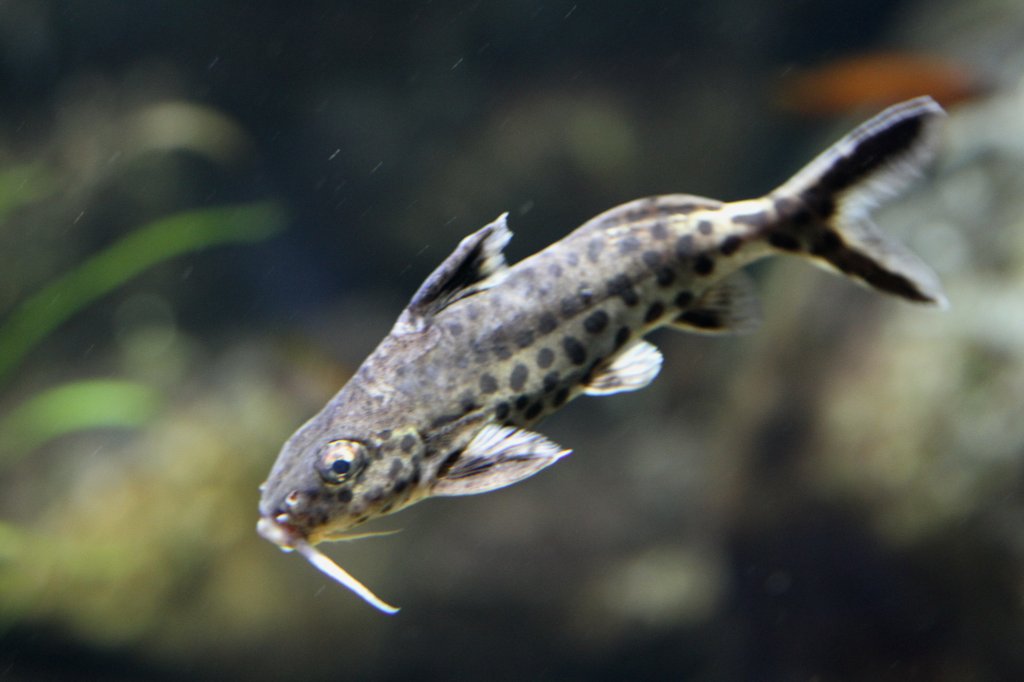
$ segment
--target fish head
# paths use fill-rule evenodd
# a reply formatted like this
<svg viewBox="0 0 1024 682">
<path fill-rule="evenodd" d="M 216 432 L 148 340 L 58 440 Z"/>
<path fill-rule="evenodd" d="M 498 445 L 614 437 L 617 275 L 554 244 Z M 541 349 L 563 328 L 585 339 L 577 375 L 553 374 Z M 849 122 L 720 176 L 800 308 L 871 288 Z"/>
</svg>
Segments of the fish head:
<svg viewBox="0 0 1024 682">
<path fill-rule="evenodd" d="M 267 480 L 261 485 L 260 518 L 256 526 L 259 534 L 286 552 L 295 550 L 319 570 L 384 613 L 395 614 L 399 609 L 385 602 L 314 546 L 321 541 L 350 539 L 387 533 L 372 533 L 356 536 L 340 534 L 372 518 L 398 509 L 423 496 L 420 485 L 424 445 L 414 428 L 375 430 L 350 426 L 339 429 L 338 422 L 323 413 L 303 426 L 284 445 Z"/>
<path fill-rule="evenodd" d="M 259 533 L 283 549 L 293 548 L 299 540 L 312 544 L 331 539 L 345 531 L 377 516 L 397 510 L 413 501 L 420 484 L 423 442 L 414 428 L 380 430 L 352 427 L 337 427 L 335 421 L 313 419 L 293 435 L 285 444 L 267 480 L 261 487 Z"/>
</svg>

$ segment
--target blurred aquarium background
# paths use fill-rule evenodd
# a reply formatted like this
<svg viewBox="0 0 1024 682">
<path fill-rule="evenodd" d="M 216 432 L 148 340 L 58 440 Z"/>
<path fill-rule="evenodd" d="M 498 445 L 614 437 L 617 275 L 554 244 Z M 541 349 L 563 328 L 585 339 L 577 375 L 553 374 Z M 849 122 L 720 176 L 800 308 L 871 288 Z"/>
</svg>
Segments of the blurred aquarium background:
<svg viewBox="0 0 1024 682">
<path fill-rule="evenodd" d="M 691 2 L 456 2 L 0 0 L 0 679 L 613 680 L 1024 680 L 1024 5 L 1017 0 L 695 0 Z M 421 281 L 464 236 L 508 209 L 516 261 L 617 203 L 647 194 L 685 192 L 732 200 L 770 190 L 842 133 L 894 100 L 934 93 L 951 112 L 939 160 L 916 187 L 877 218 L 940 272 L 953 306 L 944 314 L 879 296 L 789 258 L 756 267 L 766 320 L 754 336 L 721 339 L 658 332 L 666 367 L 648 390 L 599 400 L 582 398 L 545 423 L 543 431 L 576 454 L 528 482 L 483 496 L 426 502 L 370 526 L 402 534 L 326 548 L 342 565 L 404 611 L 388 618 L 255 534 L 257 491 L 285 438 L 336 391 L 383 335 Z"/>
</svg>

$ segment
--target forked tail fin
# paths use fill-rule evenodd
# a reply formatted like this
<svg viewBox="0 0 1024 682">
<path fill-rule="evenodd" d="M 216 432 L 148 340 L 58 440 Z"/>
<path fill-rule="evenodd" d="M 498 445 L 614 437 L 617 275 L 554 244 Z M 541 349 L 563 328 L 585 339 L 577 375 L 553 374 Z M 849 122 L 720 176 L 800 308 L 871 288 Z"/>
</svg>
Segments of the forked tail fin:
<svg viewBox="0 0 1024 682">
<path fill-rule="evenodd" d="M 870 212 L 879 203 L 898 194 L 919 174 L 920 170 L 933 156 L 944 111 L 930 97 L 921 97 L 892 106 L 854 130 L 825 151 L 769 196 L 778 211 L 779 220 L 768 235 L 769 243 L 781 250 L 806 252 L 820 262 L 876 289 L 914 301 L 945 307 L 947 303 L 937 276 L 928 266 L 901 244 L 883 234 L 871 221 Z"/>
</svg>

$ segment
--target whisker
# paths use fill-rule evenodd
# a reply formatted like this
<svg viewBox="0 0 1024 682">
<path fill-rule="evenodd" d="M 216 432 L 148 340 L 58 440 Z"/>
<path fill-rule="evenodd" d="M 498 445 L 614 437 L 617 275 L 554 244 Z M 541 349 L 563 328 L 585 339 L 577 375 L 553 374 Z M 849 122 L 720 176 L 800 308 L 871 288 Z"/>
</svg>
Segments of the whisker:
<svg viewBox="0 0 1024 682">
<path fill-rule="evenodd" d="M 365 586 L 331 559 L 304 540 L 299 540 L 294 543 L 294 549 L 311 563 L 315 567 L 329 577 L 350 590 L 369 604 L 384 613 L 391 615 L 396 613 L 401 609 L 390 605 L 379 598 Z"/>
</svg>

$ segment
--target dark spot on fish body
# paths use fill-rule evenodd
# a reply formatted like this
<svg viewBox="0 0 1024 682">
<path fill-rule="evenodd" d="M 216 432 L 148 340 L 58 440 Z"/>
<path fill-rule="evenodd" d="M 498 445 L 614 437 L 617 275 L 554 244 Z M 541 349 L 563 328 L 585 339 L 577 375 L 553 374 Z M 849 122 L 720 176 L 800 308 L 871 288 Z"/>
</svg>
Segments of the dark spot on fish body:
<svg viewBox="0 0 1024 682">
<path fill-rule="evenodd" d="M 507 345 L 503 344 L 496 344 L 493 348 L 494 355 L 501 360 L 506 360 L 510 359 L 513 355 L 512 351 Z"/>
<path fill-rule="evenodd" d="M 812 213 L 804 204 L 802 200 L 785 197 L 775 198 L 773 204 L 773 208 L 775 212 L 775 220 L 780 224 L 790 224 L 799 227 L 807 225 L 812 220 Z"/>
<path fill-rule="evenodd" d="M 632 235 L 629 235 L 619 241 L 618 247 L 620 255 L 625 255 L 633 252 L 639 249 L 641 245 L 641 241 Z"/>
<path fill-rule="evenodd" d="M 669 230 L 664 221 L 660 220 L 652 225 L 650 229 L 651 236 L 655 239 L 660 241 L 669 237 Z"/>
<path fill-rule="evenodd" d="M 566 261 L 569 265 L 574 267 L 579 264 L 579 256 L 574 252 L 570 252 L 566 254 Z"/>
<path fill-rule="evenodd" d="M 737 252 L 742 245 L 743 241 L 738 235 L 731 235 L 724 240 L 720 246 L 719 249 L 722 254 L 728 256 Z"/>
<path fill-rule="evenodd" d="M 649 216 L 656 204 L 656 200 L 653 196 L 645 199 L 638 201 L 636 206 L 627 211 L 627 218 L 628 222 L 640 222 Z"/>
<path fill-rule="evenodd" d="M 469 320 L 474 321 L 478 320 L 480 315 L 480 311 L 479 307 L 473 305 L 469 305 L 466 309 L 466 313 Z"/>
<path fill-rule="evenodd" d="M 680 308 L 686 308 L 693 302 L 694 296 L 692 292 L 688 291 L 682 291 L 675 297 L 674 301 L 675 305 Z"/>
<path fill-rule="evenodd" d="M 805 207 L 802 207 L 793 214 L 790 220 L 791 224 L 798 227 L 805 227 L 813 222 L 814 222 L 814 217 L 810 210 Z"/>
<path fill-rule="evenodd" d="M 489 356 L 489 352 L 479 340 L 473 339 L 470 344 L 470 351 L 471 351 L 475 361 L 479 363 L 488 361 Z"/>
<path fill-rule="evenodd" d="M 344 489 L 339 490 L 336 497 L 338 502 L 342 504 L 347 504 L 351 502 L 353 498 L 353 493 L 351 489 L 347 488 L 342 488 Z"/>
<path fill-rule="evenodd" d="M 446 414 L 438 417 L 431 421 L 430 426 L 436 429 L 459 419 L 464 415 L 460 414 Z"/>
<path fill-rule="evenodd" d="M 643 251 L 642 260 L 647 267 L 652 270 L 656 270 L 661 265 L 663 258 L 660 252 L 652 250 Z"/>
<path fill-rule="evenodd" d="M 557 318 L 551 312 L 545 312 L 540 315 L 538 319 L 538 329 L 541 334 L 547 334 L 557 328 L 558 324 Z"/>
<path fill-rule="evenodd" d="M 461 408 L 463 413 L 469 413 L 478 407 L 475 401 L 475 397 L 472 392 L 466 391 L 461 394 L 459 399 Z"/>
<path fill-rule="evenodd" d="M 631 336 L 631 332 L 630 328 L 626 326 L 621 326 L 617 332 L 614 341 L 614 346 L 615 350 L 619 350 L 624 346 Z"/>
<path fill-rule="evenodd" d="M 608 282 L 608 296 L 619 296 L 626 305 L 631 307 L 635 305 L 639 302 L 639 297 L 634 289 L 630 280 L 625 274 L 618 274 Z"/>
<path fill-rule="evenodd" d="M 450 333 L 454 336 L 458 336 L 462 334 L 464 330 L 463 326 L 457 322 L 453 322 L 448 325 L 448 329 Z"/>
<path fill-rule="evenodd" d="M 565 404 L 568 398 L 570 391 L 569 387 L 560 388 L 553 398 L 552 403 L 553 407 L 558 408 Z"/>
<path fill-rule="evenodd" d="M 609 316 L 604 310 L 596 310 L 584 319 L 583 325 L 585 330 L 592 334 L 599 334 L 605 330 L 609 321 Z"/>
<path fill-rule="evenodd" d="M 689 258 L 693 253 L 693 238 L 691 234 L 686 234 L 679 237 L 676 243 L 676 255 L 679 260 L 684 260 Z"/>
<path fill-rule="evenodd" d="M 662 208 L 661 201 L 659 196 L 652 196 L 646 198 L 634 209 L 627 214 L 629 218 L 626 222 L 634 224 L 644 222 L 648 222 L 662 214 Z"/>
<path fill-rule="evenodd" d="M 556 263 L 551 263 L 548 267 L 548 272 L 551 277 L 555 279 L 560 278 L 563 273 L 563 270 L 560 264 Z"/>
<path fill-rule="evenodd" d="M 560 303 L 560 310 L 562 317 L 569 320 L 583 310 L 584 306 L 582 301 L 577 296 L 567 296 L 562 299 Z"/>
<path fill-rule="evenodd" d="M 532 329 L 523 329 L 515 333 L 513 340 L 519 348 L 526 348 L 532 344 L 534 340 L 534 333 Z"/>
<path fill-rule="evenodd" d="M 541 368 L 545 369 L 551 366 L 555 359 L 555 353 L 549 348 L 546 347 L 539 350 L 536 359 L 537 365 Z"/>
<path fill-rule="evenodd" d="M 706 254 L 701 254 L 695 258 L 693 266 L 694 272 L 699 275 L 704 276 L 710 275 L 714 271 L 715 263 L 713 259 Z"/>
<path fill-rule="evenodd" d="M 522 394 L 517 397 L 515 401 L 515 408 L 520 411 L 525 409 L 529 403 L 529 398 L 526 394 Z"/>
<path fill-rule="evenodd" d="M 808 190 L 801 195 L 802 202 L 810 212 L 822 219 L 830 217 L 835 211 L 835 200 L 831 194 L 826 194 L 816 190 Z"/>
<path fill-rule="evenodd" d="M 480 376 L 479 383 L 482 393 L 489 394 L 496 392 L 498 388 L 498 383 L 495 377 L 489 373 L 485 373 Z"/>
<path fill-rule="evenodd" d="M 525 364 L 517 363 L 511 373 L 509 382 L 510 388 L 514 391 L 521 391 L 525 386 L 529 374 L 528 369 Z"/>
<path fill-rule="evenodd" d="M 661 318 L 665 311 L 665 307 L 663 303 L 659 301 L 655 301 L 649 306 L 644 319 L 645 323 L 651 323 L 656 321 Z"/>
<path fill-rule="evenodd" d="M 529 407 L 524 414 L 525 418 L 531 420 L 536 418 L 540 415 L 543 410 L 543 402 L 538 400 Z"/>
<path fill-rule="evenodd" d="M 656 275 L 656 280 L 659 286 L 664 287 L 670 286 L 676 279 L 676 271 L 670 267 L 664 267 L 657 270 Z"/>
<path fill-rule="evenodd" d="M 511 411 L 511 406 L 506 402 L 500 402 L 495 408 L 495 419 L 501 422 L 507 419 Z"/>
<path fill-rule="evenodd" d="M 799 251 L 801 247 L 799 240 L 794 236 L 785 232 L 779 231 L 773 231 L 768 233 L 767 238 L 768 243 L 772 246 L 779 249 L 792 252 Z"/>
<path fill-rule="evenodd" d="M 385 429 L 377 433 L 379 438 L 383 441 L 388 441 L 392 436 L 394 432 L 390 429 Z"/>
<path fill-rule="evenodd" d="M 409 481 L 403 478 L 396 481 L 393 488 L 394 492 L 399 494 L 403 492 L 407 489 L 409 485 Z"/>
<path fill-rule="evenodd" d="M 697 226 L 697 230 L 703 235 L 711 235 L 713 231 L 713 225 L 711 221 L 706 219 L 703 219 L 698 222 Z"/>
<path fill-rule="evenodd" d="M 545 393 L 549 393 L 557 388 L 559 380 L 559 374 L 555 370 L 546 374 L 543 378 L 543 390 Z"/>
<path fill-rule="evenodd" d="M 396 478 L 400 474 L 404 467 L 402 459 L 398 457 L 392 458 L 391 464 L 388 475 L 391 478 Z"/>
<path fill-rule="evenodd" d="M 576 365 L 582 365 L 586 360 L 587 354 L 585 346 L 576 338 L 571 336 L 565 336 L 562 341 L 563 348 L 570 362 Z"/>
<path fill-rule="evenodd" d="M 408 453 L 412 452 L 416 445 L 417 440 L 412 434 L 408 434 L 403 437 L 401 442 L 400 447 L 403 452 Z"/>
<path fill-rule="evenodd" d="M 600 237 L 595 237 L 588 242 L 587 249 L 587 255 L 589 260 L 595 264 L 598 260 L 604 248 L 604 238 Z"/>
<path fill-rule="evenodd" d="M 465 369 L 469 365 L 470 357 L 468 354 L 462 353 L 455 357 L 455 366 L 461 369 Z"/>
</svg>

